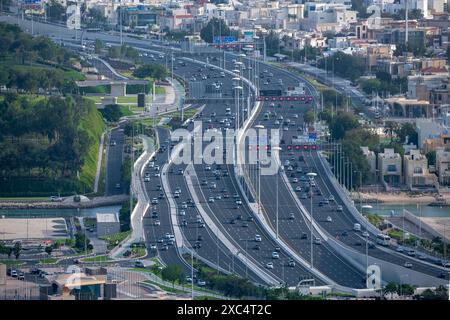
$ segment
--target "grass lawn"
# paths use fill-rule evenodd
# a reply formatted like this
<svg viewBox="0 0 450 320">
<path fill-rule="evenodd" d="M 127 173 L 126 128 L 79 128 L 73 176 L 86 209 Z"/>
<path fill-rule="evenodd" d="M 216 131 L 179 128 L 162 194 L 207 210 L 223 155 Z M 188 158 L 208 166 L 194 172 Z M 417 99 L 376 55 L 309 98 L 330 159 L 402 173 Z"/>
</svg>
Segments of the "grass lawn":
<svg viewBox="0 0 450 320">
<path fill-rule="evenodd" d="M 146 283 L 157 286 L 163 290 L 170 293 L 179 294 L 184 294 L 189 291 L 184 291 L 180 290 L 170 287 L 159 284 L 150 280 L 145 280 L 144 283 Z"/>
<path fill-rule="evenodd" d="M 86 98 L 93 101 L 95 103 L 101 103 L 102 96 L 85 96 L 85 98 Z"/>
<path fill-rule="evenodd" d="M 125 96 L 117 97 L 117 103 L 137 103 L 137 96 L 135 95 L 131 96 Z"/>
<path fill-rule="evenodd" d="M 164 94 L 166 93 L 165 88 L 166 87 L 162 87 L 156 86 L 155 89 L 155 94 Z"/>
<path fill-rule="evenodd" d="M 83 262 L 108 262 L 113 261 L 112 259 L 105 255 L 101 255 L 103 256 L 90 257 L 82 259 Z"/>
<path fill-rule="evenodd" d="M 39 260 L 39 263 L 42 264 L 52 264 L 57 262 L 57 259 L 55 258 L 46 258 Z"/>
<path fill-rule="evenodd" d="M 130 116 L 134 114 L 133 111 L 132 111 L 130 106 L 126 105 L 121 105 L 120 107 L 120 111 L 123 117 L 124 116 Z M 144 108 L 139 108 L 142 109 Z"/>
<path fill-rule="evenodd" d="M 112 250 L 115 246 L 122 242 L 125 238 L 131 234 L 131 230 L 127 231 L 114 234 L 107 236 L 101 237 L 99 238 L 108 242 L 107 246 L 108 248 L 108 250 Z"/>
<path fill-rule="evenodd" d="M 146 253 L 145 248 L 141 248 L 140 247 L 136 248 L 132 248 L 132 254 L 136 256 L 137 257 L 142 257 L 146 255 Z"/>
</svg>

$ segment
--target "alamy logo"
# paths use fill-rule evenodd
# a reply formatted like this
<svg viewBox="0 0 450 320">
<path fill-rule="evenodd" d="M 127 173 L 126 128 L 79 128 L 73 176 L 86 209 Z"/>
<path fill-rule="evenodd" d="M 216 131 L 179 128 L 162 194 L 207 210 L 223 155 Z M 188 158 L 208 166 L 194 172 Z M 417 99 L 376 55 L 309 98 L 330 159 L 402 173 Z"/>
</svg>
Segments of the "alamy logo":
<svg viewBox="0 0 450 320">
<path fill-rule="evenodd" d="M 66 279 L 65 283 L 66 287 L 70 288 L 70 290 L 75 289 L 80 289 L 81 287 L 81 275 L 82 271 L 79 267 L 75 265 L 72 265 L 68 267 L 67 266 L 66 273 L 71 275 Z"/>
<path fill-rule="evenodd" d="M 175 165 L 186 164 L 226 164 L 238 166 L 245 164 L 248 165 L 257 165 L 261 171 L 261 175 L 273 175 L 277 173 L 280 165 L 279 160 L 277 156 L 280 139 L 280 129 L 272 129 L 269 130 L 262 128 L 255 129 L 251 128 L 245 131 L 229 129 L 224 132 L 219 129 L 209 129 L 203 132 L 201 121 L 194 121 L 194 128 L 192 132 L 185 129 L 177 129 L 171 133 L 171 140 L 178 143 L 173 149 L 171 155 L 172 160 Z M 272 149 L 277 151 L 272 153 Z"/>
</svg>

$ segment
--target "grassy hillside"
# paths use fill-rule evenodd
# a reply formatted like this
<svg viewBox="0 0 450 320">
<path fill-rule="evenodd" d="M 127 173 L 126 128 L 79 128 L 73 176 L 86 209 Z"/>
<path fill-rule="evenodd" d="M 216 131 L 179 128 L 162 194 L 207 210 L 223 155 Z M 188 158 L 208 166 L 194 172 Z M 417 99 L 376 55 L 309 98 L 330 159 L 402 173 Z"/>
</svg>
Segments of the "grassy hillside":
<svg viewBox="0 0 450 320">
<path fill-rule="evenodd" d="M 89 105 L 88 112 L 81 120 L 80 126 L 87 131 L 93 142 L 90 146 L 86 155 L 84 159 L 84 164 L 81 169 L 80 174 L 80 180 L 87 191 L 92 191 L 93 189 L 96 174 L 98 155 L 100 144 L 101 136 L 105 129 L 105 125 L 103 122 L 101 114 L 97 110 L 94 104 L 88 101 Z"/>
</svg>

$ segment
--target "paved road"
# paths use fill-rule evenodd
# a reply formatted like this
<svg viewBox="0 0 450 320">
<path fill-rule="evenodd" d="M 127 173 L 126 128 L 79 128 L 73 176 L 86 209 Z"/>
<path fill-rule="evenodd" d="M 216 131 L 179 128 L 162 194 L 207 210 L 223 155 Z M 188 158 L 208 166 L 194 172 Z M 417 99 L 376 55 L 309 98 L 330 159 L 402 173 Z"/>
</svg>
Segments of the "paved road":
<svg viewBox="0 0 450 320">
<path fill-rule="evenodd" d="M 129 191 L 123 189 L 122 182 L 122 168 L 124 148 L 125 136 L 123 131 L 123 127 L 117 127 L 112 129 L 109 136 L 107 149 L 106 168 L 106 172 L 105 176 L 106 182 L 106 196 L 122 194 Z"/>
</svg>

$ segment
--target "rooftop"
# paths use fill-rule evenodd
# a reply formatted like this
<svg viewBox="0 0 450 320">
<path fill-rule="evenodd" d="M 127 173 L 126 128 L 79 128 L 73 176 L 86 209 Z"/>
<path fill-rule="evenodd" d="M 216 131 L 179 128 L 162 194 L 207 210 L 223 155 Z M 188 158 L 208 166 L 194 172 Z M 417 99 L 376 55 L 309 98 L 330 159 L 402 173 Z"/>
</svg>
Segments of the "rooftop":
<svg viewBox="0 0 450 320">
<path fill-rule="evenodd" d="M 97 223 L 105 223 L 118 222 L 117 215 L 113 213 L 97 213 L 96 215 Z"/>
</svg>

